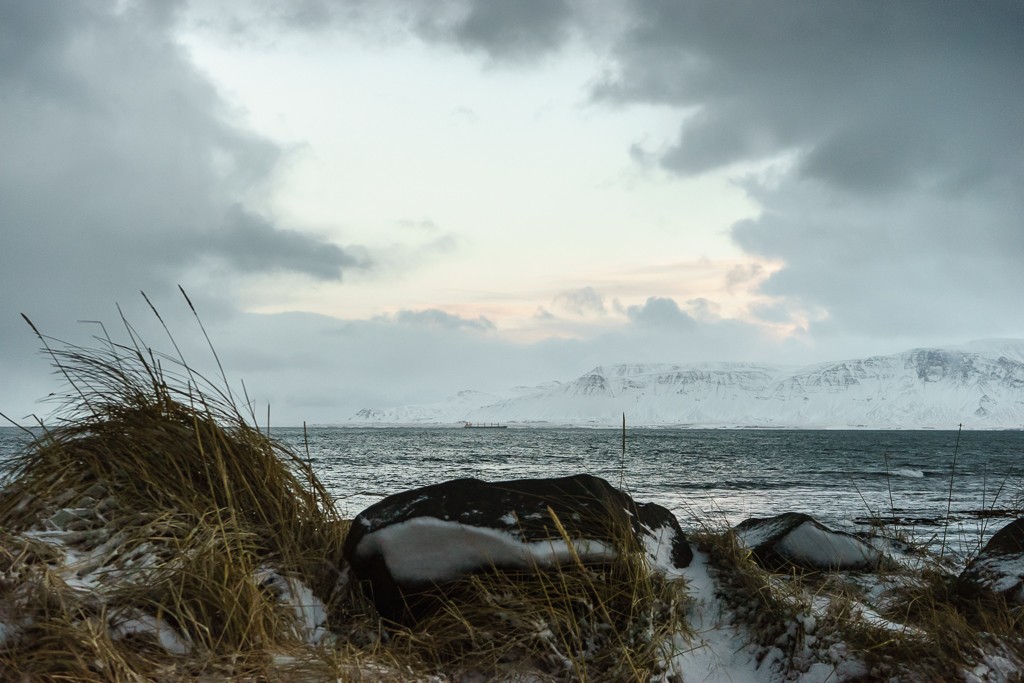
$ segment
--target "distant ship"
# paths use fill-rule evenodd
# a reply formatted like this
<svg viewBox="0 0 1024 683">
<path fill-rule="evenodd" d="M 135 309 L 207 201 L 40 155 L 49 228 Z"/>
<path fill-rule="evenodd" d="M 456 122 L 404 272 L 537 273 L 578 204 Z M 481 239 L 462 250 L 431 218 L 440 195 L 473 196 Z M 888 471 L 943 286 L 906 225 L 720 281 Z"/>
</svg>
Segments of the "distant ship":
<svg viewBox="0 0 1024 683">
<path fill-rule="evenodd" d="M 467 421 L 464 424 L 464 428 L 481 429 L 506 429 L 507 425 L 495 423 L 475 423 Z"/>
</svg>

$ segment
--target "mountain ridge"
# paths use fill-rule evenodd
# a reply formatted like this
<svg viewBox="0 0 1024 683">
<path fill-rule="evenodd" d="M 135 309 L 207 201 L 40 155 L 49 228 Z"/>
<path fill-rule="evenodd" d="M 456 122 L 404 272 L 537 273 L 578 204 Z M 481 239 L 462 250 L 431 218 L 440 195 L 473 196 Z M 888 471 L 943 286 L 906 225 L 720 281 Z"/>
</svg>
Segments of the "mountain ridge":
<svg viewBox="0 0 1024 683">
<path fill-rule="evenodd" d="M 437 403 L 360 411 L 345 423 L 351 425 L 402 425 L 455 424 L 463 421 L 556 426 L 615 426 L 624 412 L 633 426 L 805 428 L 921 428 L 1024 429 L 1024 340 L 998 339 L 971 342 L 961 346 L 916 348 L 897 353 L 795 366 L 751 362 L 693 363 L 626 363 L 598 366 L 574 379 L 492 393 L 465 391 Z"/>
</svg>

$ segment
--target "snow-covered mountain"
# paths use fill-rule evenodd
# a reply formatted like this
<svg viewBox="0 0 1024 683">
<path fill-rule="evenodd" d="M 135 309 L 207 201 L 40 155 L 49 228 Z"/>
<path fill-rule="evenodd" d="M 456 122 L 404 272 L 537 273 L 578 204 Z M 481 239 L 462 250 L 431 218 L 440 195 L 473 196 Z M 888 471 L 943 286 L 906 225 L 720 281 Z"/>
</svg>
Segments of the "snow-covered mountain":
<svg viewBox="0 0 1024 683">
<path fill-rule="evenodd" d="M 1024 340 L 1001 340 L 978 341 L 956 348 L 919 348 L 892 355 L 823 363 L 799 368 L 750 363 L 652 364 L 626 364 L 598 367 L 571 381 L 548 383 L 538 387 L 513 389 L 500 395 L 468 391 L 436 404 L 363 410 L 349 420 L 349 424 L 440 424 L 466 421 L 561 425 L 615 426 L 624 412 L 631 425 L 828 428 L 957 428 L 1024 428 Z"/>
</svg>

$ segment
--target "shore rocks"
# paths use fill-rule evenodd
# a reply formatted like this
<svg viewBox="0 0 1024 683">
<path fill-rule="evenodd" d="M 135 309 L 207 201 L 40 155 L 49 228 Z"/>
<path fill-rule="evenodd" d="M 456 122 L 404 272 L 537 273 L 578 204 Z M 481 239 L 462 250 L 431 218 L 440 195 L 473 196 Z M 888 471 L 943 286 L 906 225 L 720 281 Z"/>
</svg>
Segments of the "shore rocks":
<svg viewBox="0 0 1024 683">
<path fill-rule="evenodd" d="M 1024 517 L 1010 523 L 995 533 L 976 558 L 970 561 L 957 580 L 957 590 L 963 596 L 972 598 L 1001 597 L 1010 605 L 1024 605 Z"/>
<path fill-rule="evenodd" d="M 785 569 L 793 566 L 815 570 L 863 570 L 876 568 L 881 560 L 881 553 L 852 534 L 829 529 L 808 515 L 790 512 L 770 518 L 751 518 L 740 523 L 734 529 L 740 541 L 746 545 L 761 565 L 770 570 Z"/>
<path fill-rule="evenodd" d="M 439 586 L 468 574 L 495 569 L 517 569 L 560 565 L 579 560 L 588 564 L 609 563 L 616 555 L 617 549 L 630 544 L 647 555 L 653 568 L 665 571 L 687 567 L 693 554 L 674 514 L 657 504 L 639 504 L 604 480 L 589 474 L 550 479 L 527 479 L 493 482 L 471 479 L 454 480 L 389 496 L 357 515 L 343 548 L 354 578 L 362 582 L 382 616 L 397 620 L 415 618 L 417 598 Z"/>
</svg>

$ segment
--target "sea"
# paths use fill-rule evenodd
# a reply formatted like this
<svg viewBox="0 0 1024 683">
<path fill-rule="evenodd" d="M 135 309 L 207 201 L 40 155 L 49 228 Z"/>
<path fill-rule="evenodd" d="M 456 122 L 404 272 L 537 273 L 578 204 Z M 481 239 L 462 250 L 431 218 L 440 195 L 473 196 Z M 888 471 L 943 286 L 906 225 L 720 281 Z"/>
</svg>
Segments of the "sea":
<svg viewBox="0 0 1024 683">
<path fill-rule="evenodd" d="M 808 513 L 831 528 L 854 531 L 888 530 L 951 553 L 970 555 L 996 531 L 1024 511 L 1024 431 L 923 431 L 704 429 L 626 429 L 619 429 L 510 427 L 506 429 L 314 427 L 273 429 L 271 433 L 307 462 L 335 498 L 340 512 L 348 518 L 390 494 L 455 478 L 472 477 L 490 481 L 590 473 L 628 491 L 637 501 L 658 503 L 673 511 L 685 529 L 721 529 L 752 517 L 767 517 L 786 512 Z M 31 439 L 16 428 L 0 428 L 0 465 Z"/>
</svg>

